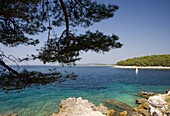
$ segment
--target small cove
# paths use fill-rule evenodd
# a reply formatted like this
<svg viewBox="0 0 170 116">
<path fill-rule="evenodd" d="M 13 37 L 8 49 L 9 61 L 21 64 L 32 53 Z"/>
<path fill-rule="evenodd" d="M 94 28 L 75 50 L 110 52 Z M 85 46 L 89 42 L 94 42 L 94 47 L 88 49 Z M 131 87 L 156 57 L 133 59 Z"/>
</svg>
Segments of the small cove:
<svg viewBox="0 0 170 116">
<path fill-rule="evenodd" d="M 145 70 L 140 69 L 137 76 L 134 69 L 122 69 L 100 66 L 79 66 L 73 67 L 47 66 L 22 66 L 21 68 L 27 67 L 27 69 L 32 70 L 36 70 L 40 71 L 45 72 L 50 68 L 57 68 L 57 70 L 64 73 L 66 70 L 69 74 L 73 72 L 78 76 L 76 80 L 66 80 L 65 82 L 59 83 L 58 82 L 42 86 L 34 86 L 30 88 L 26 88 L 20 91 L 14 91 L 6 93 L 4 91 L 0 91 L 0 114 L 7 113 L 16 113 L 22 116 L 47 116 L 54 112 L 56 112 L 59 107 L 60 100 L 65 99 L 69 97 L 81 97 L 90 101 L 97 105 L 102 102 L 108 99 L 115 99 L 126 103 L 131 106 L 135 106 L 134 99 L 138 98 L 137 93 L 141 91 L 146 91 L 150 92 L 163 93 L 170 87 L 170 70 L 153 70 L 143 69 Z"/>
</svg>

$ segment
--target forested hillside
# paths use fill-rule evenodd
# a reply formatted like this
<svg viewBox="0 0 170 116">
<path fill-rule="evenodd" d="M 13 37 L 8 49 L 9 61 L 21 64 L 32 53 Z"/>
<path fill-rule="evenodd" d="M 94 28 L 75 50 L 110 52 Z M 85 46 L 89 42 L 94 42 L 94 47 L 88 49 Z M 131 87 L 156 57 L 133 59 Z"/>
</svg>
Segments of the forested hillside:
<svg viewBox="0 0 170 116">
<path fill-rule="evenodd" d="M 144 56 L 140 57 L 130 58 L 129 59 L 120 61 L 116 63 L 116 65 L 125 66 L 161 66 L 170 67 L 170 54 L 165 54 L 167 55 L 158 55 Z"/>
</svg>

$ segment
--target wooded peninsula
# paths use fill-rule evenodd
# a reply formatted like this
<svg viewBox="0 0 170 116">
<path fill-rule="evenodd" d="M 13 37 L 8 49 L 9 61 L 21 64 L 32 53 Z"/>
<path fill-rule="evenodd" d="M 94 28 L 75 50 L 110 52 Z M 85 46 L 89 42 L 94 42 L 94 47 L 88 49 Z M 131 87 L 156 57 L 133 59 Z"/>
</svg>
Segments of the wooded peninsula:
<svg viewBox="0 0 170 116">
<path fill-rule="evenodd" d="M 138 57 L 130 58 L 126 60 L 122 60 L 116 63 L 116 65 L 121 66 L 145 66 L 143 67 L 148 66 L 157 66 L 170 67 L 170 54 L 166 54 L 162 55 L 156 55 L 146 56 Z"/>
</svg>

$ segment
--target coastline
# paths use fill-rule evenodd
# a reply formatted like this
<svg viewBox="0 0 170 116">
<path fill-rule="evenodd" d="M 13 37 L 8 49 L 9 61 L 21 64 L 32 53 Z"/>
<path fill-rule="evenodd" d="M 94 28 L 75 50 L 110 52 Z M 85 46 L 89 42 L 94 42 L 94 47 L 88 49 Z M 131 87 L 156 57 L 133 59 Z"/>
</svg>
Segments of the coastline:
<svg viewBox="0 0 170 116">
<path fill-rule="evenodd" d="M 146 92 L 142 91 L 139 93 L 138 94 L 139 98 L 136 99 L 135 102 L 137 105 L 134 107 L 132 107 L 127 104 L 123 102 L 118 101 L 114 99 L 108 99 L 101 103 L 97 106 L 95 105 L 91 102 L 86 99 L 82 99 L 81 97 L 76 98 L 74 97 L 70 97 L 66 99 L 60 101 L 60 109 L 56 112 L 54 112 L 51 116 L 95 116 L 111 116 L 115 115 L 124 116 L 148 116 L 152 115 L 161 116 L 169 116 L 170 108 L 170 90 L 167 90 L 166 93 L 161 94 L 157 94 L 152 92 Z"/>
<path fill-rule="evenodd" d="M 145 66 L 147 67 L 141 66 L 111 66 L 114 68 L 121 68 L 130 69 L 134 69 L 138 68 L 139 69 L 163 69 L 170 70 L 170 67 L 166 67 L 158 66 Z"/>
</svg>

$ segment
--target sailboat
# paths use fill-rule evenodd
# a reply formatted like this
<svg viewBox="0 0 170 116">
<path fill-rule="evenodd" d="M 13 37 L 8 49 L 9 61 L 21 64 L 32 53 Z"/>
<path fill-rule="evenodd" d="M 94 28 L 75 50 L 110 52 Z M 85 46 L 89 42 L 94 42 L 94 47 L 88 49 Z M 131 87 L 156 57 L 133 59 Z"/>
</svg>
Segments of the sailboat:
<svg viewBox="0 0 170 116">
<path fill-rule="evenodd" d="M 135 71 L 136 75 L 137 75 L 139 70 L 138 69 L 137 67 Z"/>
</svg>

